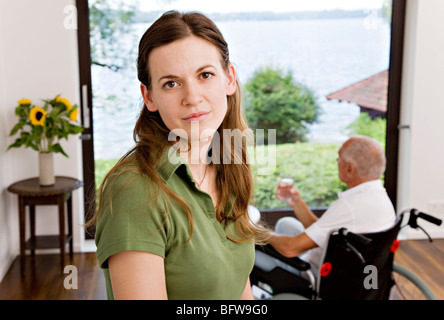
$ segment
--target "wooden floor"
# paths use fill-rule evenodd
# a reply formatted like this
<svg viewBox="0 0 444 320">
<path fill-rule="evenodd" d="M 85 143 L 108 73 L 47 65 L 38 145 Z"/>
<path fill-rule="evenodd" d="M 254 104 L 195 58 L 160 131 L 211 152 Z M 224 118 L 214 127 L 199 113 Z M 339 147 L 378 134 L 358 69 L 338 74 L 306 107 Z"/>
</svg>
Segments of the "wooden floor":
<svg viewBox="0 0 444 320">
<path fill-rule="evenodd" d="M 72 261 L 67 254 L 65 260 L 65 264 L 75 266 L 77 270 L 77 289 L 66 289 L 64 284 L 66 283 L 68 287 L 74 284 L 73 278 L 74 274 L 73 270 L 66 270 L 65 274 L 61 268 L 59 254 L 34 255 L 36 257 L 26 256 L 24 275 L 22 278 L 20 271 L 20 258 L 16 259 L 5 277 L 0 284 L 0 300 L 106 300 L 105 282 L 102 270 L 98 266 L 97 258 L 95 253 L 74 253 Z"/>
<path fill-rule="evenodd" d="M 438 300 L 444 300 L 444 239 L 436 239 L 431 243 L 427 240 L 406 240 L 401 242 L 401 246 L 395 255 L 395 263 L 404 266 L 417 275 L 432 291 Z"/>
<path fill-rule="evenodd" d="M 37 255 L 33 258 L 28 255 L 26 261 L 25 276 L 21 277 L 19 259 L 16 259 L 0 285 L 0 300 L 102 300 L 106 299 L 105 283 L 102 271 L 98 265 L 95 253 L 76 253 L 68 263 L 76 267 L 78 272 L 78 289 L 66 289 L 63 283 L 74 284 L 71 280 L 72 272 L 63 273 L 61 269 L 58 255 Z M 401 246 L 396 254 L 395 262 L 406 267 L 419 276 L 432 290 L 439 300 L 444 300 L 444 239 L 439 239 L 431 243 L 425 240 L 408 240 L 402 241 Z"/>
</svg>

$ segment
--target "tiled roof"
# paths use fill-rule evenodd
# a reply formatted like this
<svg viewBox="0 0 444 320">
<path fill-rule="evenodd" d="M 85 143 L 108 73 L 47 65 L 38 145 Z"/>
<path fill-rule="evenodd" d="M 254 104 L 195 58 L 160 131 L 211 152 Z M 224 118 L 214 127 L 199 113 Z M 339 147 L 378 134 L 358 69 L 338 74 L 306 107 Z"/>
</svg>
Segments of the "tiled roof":
<svg viewBox="0 0 444 320">
<path fill-rule="evenodd" d="M 327 95 L 327 99 L 331 100 L 335 99 L 341 101 L 346 101 L 350 103 L 355 103 L 361 107 L 386 112 L 387 110 L 388 75 L 388 70 L 386 70 L 353 84 L 340 90 Z"/>
</svg>

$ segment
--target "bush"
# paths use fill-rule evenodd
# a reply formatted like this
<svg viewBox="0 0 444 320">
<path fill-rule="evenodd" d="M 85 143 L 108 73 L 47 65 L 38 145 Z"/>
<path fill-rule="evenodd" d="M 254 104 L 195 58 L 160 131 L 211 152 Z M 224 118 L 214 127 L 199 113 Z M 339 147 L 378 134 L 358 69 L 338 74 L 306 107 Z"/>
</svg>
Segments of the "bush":
<svg viewBox="0 0 444 320">
<path fill-rule="evenodd" d="M 276 144 L 287 143 L 292 143 L 298 141 L 306 141 L 305 137 L 308 132 L 307 125 L 316 122 L 320 109 L 316 102 L 314 94 L 307 88 L 300 84 L 295 83 L 290 70 L 286 75 L 281 69 L 275 69 L 268 67 L 256 71 L 251 79 L 246 82 L 244 95 L 245 97 L 245 112 L 248 123 L 252 129 L 265 129 L 264 134 L 264 139 L 268 142 L 267 129 L 276 129 Z M 257 137 L 257 141 L 262 139 Z"/>
<path fill-rule="evenodd" d="M 363 135 L 371 137 L 377 140 L 382 146 L 384 149 L 386 137 L 386 119 L 381 118 L 377 118 L 373 120 L 371 118 L 367 113 L 360 113 L 359 117 L 352 123 L 346 128 L 347 135 Z"/>
</svg>

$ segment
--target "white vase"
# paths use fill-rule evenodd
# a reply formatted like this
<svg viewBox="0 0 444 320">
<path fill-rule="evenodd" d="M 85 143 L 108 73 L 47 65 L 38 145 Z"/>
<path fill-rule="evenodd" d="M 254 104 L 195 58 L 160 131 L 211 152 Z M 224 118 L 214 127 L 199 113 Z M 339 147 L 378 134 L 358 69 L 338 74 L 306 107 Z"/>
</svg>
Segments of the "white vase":
<svg viewBox="0 0 444 320">
<path fill-rule="evenodd" d="M 54 165 L 53 153 L 49 152 L 48 153 L 40 152 L 39 155 L 39 184 L 42 186 L 48 186 L 53 185 L 55 184 Z"/>
</svg>

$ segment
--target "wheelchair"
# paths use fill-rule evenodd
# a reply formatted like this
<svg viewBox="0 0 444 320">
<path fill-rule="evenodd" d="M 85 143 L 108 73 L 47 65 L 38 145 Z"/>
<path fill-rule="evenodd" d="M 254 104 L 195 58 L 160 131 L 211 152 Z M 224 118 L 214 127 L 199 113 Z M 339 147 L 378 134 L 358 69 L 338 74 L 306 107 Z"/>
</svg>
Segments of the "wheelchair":
<svg viewBox="0 0 444 320">
<path fill-rule="evenodd" d="M 260 291 L 256 299 L 266 299 L 285 300 L 289 299 L 302 300 L 306 299 L 315 300 L 435 300 L 435 296 L 419 277 L 404 267 L 394 264 L 394 255 L 400 244 L 398 236 L 401 229 L 408 226 L 413 228 L 422 230 L 432 243 L 432 239 L 422 227 L 417 224 L 418 219 L 423 219 L 439 226 L 443 221 L 413 208 L 401 212 L 397 217 L 395 224 L 389 229 L 375 233 L 357 234 L 341 228 L 331 232 L 321 260 L 319 271 L 313 274 L 309 263 L 297 257 L 293 258 L 288 258 L 281 255 L 269 245 L 261 246 L 256 246 L 256 250 L 261 250 L 266 254 L 279 260 L 299 270 L 301 274 L 297 275 L 279 267 L 267 272 L 254 265 L 250 278 L 254 293 Z"/>
</svg>

